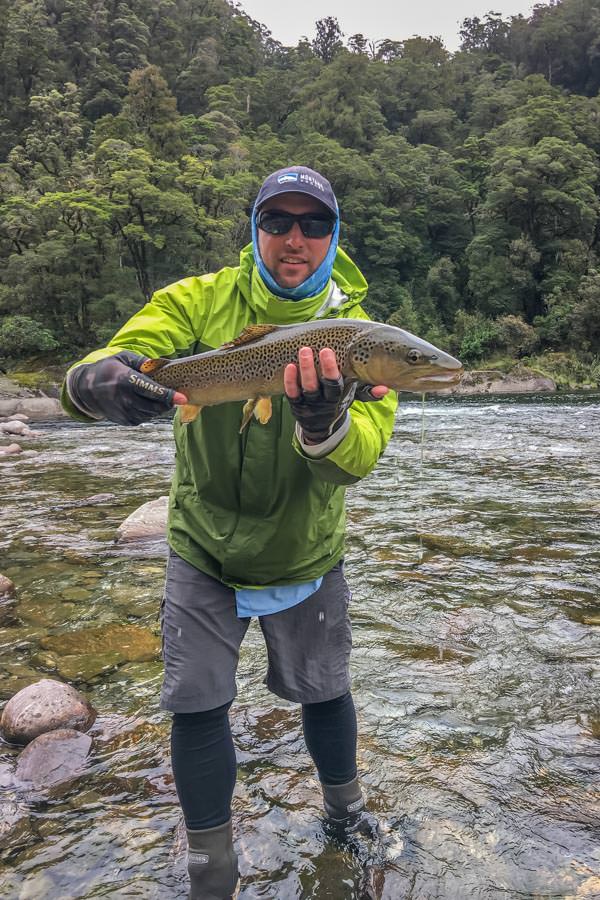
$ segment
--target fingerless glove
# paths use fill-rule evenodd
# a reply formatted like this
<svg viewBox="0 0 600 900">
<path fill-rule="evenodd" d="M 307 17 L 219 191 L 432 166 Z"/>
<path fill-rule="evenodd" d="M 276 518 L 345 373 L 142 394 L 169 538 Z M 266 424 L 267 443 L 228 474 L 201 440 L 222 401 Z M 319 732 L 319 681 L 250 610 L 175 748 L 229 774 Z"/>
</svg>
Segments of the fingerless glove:
<svg viewBox="0 0 600 900">
<path fill-rule="evenodd" d="M 147 357 L 130 351 L 123 351 L 94 363 L 85 363 L 68 372 L 66 387 L 70 398 L 80 411 L 94 419 L 105 419 L 123 425 L 136 425 L 149 420 L 167 411 L 173 404 L 174 391 L 159 384 L 139 371 Z"/>
</svg>

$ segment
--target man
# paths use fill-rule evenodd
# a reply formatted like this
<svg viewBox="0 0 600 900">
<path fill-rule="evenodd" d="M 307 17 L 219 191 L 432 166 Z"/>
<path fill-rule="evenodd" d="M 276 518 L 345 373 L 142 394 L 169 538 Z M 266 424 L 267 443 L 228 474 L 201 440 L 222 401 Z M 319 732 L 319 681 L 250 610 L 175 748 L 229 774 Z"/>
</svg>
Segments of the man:
<svg viewBox="0 0 600 900">
<path fill-rule="evenodd" d="M 356 767 L 356 720 L 349 679 L 351 636 L 348 612 L 349 593 L 343 572 L 344 489 L 371 472 L 392 433 L 396 399 L 383 385 L 363 389 L 356 403 L 346 395 L 333 349 L 322 349 L 316 368 L 312 350 L 306 346 L 285 370 L 286 398 L 273 398 L 273 416 L 266 426 L 253 421 L 240 436 L 241 403 L 206 407 L 194 422 L 185 426 L 175 417 L 176 466 L 170 501 L 168 536 L 170 551 L 161 616 L 165 673 L 160 705 L 173 713 L 171 749 L 174 775 L 188 833 L 191 893 L 194 900 L 224 900 L 234 895 L 240 881 L 232 842 L 231 803 L 237 764 L 227 715 L 236 692 L 235 677 L 241 643 L 252 616 L 258 616 L 268 649 L 267 687 L 276 695 L 301 704 L 305 741 L 319 773 L 327 816 L 342 826 L 353 824 L 363 803 Z M 242 249 L 239 267 L 187 279 L 160 290 L 117 334 L 106 348 L 92 353 L 68 372 L 62 401 L 71 415 L 86 421 L 105 418 L 123 424 L 137 424 L 186 401 L 184 396 L 162 388 L 139 372 L 146 357 L 187 355 L 223 345 L 252 323 L 290 324 L 323 317 L 367 318 L 360 306 L 368 288 L 362 274 L 338 246 L 339 207 L 330 184 L 320 173 L 297 165 L 272 173 L 261 186 L 252 215 L 252 245 Z"/>
</svg>

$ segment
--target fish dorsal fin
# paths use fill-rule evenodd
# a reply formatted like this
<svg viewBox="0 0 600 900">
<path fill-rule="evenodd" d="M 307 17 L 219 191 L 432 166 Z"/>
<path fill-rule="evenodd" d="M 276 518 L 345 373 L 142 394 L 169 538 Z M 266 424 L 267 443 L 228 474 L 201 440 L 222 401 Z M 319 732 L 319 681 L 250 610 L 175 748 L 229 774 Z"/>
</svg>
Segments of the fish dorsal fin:
<svg viewBox="0 0 600 900">
<path fill-rule="evenodd" d="M 272 332 L 277 330 L 279 326 L 265 323 L 266 324 L 255 324 L 246 326 L 238 336 L 231 341 L 225 343 L 218 349 L 229 349 L 244 345 L 258 340 L 264 336 Z"/>
<path fill-rule="evenodd" d="M 152 359 L 146 359 L 142 364 L 139 371 L 150 376 L 158 372 L 166 365 L 172 361 L 171 359 L 162 357 Z"/>
</svg>

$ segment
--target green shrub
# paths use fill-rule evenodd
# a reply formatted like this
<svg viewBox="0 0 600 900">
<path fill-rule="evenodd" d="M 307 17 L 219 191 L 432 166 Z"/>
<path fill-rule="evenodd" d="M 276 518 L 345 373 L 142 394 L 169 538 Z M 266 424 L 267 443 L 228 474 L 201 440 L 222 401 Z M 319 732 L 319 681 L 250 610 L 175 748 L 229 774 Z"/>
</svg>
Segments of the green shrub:
<svg viewBox="0 0 600 900">
<path fill-rule="evenodd" d="M 0 325 L 0 356 L 17 358 L 25 355 L 53 350 L 59 346 L 52 333 L 37 321 L 26 316 L 16 315 L 6 317 Z"/>
<path fill-rule="evenodd" d="M 539 343 L 539 338 L 534 328 L 518 316 L 508 315 L 497 318 L 495 322 L 497 329 L 497 346 L 513 357 L 519 357 L 531 354 Z"/>
<path fill-rule="evenodd" d="M 459 310 L 455 320 L 455 333 L 459 358 L 466 363 L 472 363 L 480 360 L 498 345 L 499 330 L 495 321 L 490 320 L 479 314 L 472 315 Z"/>
</svg>

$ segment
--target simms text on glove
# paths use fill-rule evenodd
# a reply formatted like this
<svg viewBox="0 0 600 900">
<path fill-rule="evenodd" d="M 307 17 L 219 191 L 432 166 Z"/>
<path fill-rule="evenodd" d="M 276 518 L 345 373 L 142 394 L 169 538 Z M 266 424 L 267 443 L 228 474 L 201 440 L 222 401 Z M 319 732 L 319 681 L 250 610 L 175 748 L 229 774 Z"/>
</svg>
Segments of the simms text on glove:
<svg viewBox="0 0 600 900">
<path fill-rule="evenodd" d="M 174 391 L 160 385 L 138 371 L 148 357 L 129 351 L 123 351 L 94 363 L 84 363 L 68 372 L 66 387 L 71 400 L 84 414 L 96 419 L 107 419 L 121 425 L 137 425 L 158 416 L 172 407 Z"/>
</svg>

